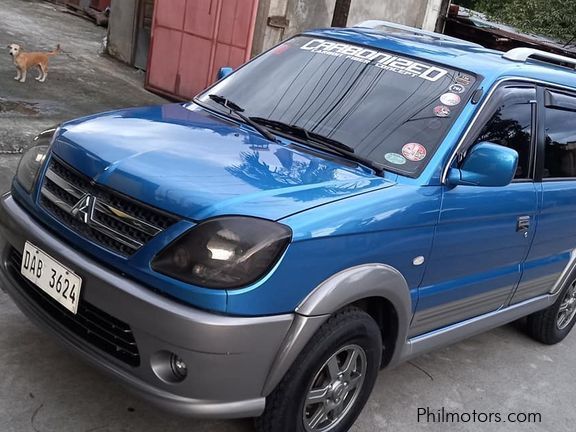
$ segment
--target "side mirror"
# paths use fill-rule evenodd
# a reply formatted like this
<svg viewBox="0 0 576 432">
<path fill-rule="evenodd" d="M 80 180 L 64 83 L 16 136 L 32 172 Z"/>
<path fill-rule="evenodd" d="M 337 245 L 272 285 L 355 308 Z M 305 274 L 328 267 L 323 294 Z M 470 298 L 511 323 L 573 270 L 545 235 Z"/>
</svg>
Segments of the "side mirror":
<svg viewBox="0 0 576 432">
<path fill-rule="evenodd" d="M 233 68 L 229 67 L 223 67 L 219 69 L 217 76 L 217 80 L 220 80 L 226 77 L 232 73 L 234 71 Z"/>
<path fill-rule="evenodd" d="M 481 142 L 473 147 L 463 162 L 461 168 L 452 168 L 448 173 L 447 182 L 451 185 L 465 185 L 491 187 L 500 187 L 509 185 L 514 177 L 517 169 L 518 161 L 518 153 L 514 150 L 503 146 L 488 142 Z"/>
</svg>

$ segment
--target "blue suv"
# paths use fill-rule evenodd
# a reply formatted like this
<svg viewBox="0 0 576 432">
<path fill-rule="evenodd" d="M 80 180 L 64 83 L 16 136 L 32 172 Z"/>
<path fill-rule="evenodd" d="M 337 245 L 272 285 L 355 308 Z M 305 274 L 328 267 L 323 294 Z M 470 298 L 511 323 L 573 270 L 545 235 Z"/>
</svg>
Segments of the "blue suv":
<svg viewBox="0 0 576 432">
<path fill-rule="evenodd" d="M 371 20 L 355 28 L 310 31 L 286 41 L 222 79 L 191 102 L 109 112 L 71 121 L 40 134 L 21 162 L 11 191 L 0 200 L 1 283 L 25 314 L 98 367 L 115 376 L 148 400 L 180 413 L 204 417 L 257 417 L 256 428 L 263 432 L 347 432 L 366 403 L 380 368 L 390 367 L 426 351 L 527 316 L 527 332 L 546 345 L 561 341 L 574 326 L 576 311 L 576 99 L 575 60 L 522 47 L 504 54 L 448 37 Z"/>
</svg>

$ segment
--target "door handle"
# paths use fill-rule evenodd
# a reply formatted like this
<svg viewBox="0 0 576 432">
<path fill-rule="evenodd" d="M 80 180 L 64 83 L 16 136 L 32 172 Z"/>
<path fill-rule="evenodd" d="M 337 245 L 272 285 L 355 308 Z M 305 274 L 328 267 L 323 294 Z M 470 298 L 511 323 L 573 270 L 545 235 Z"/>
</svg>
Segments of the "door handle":
<svg viewBox="0 0 576 432">
<path fill-rule="evenodd" d="M 529 230 L 530 224 L 531 219 L 530 216 L 522 216 L 518 217 L 517 222 L 516 232 L 526 232 Z"/>
</svg>

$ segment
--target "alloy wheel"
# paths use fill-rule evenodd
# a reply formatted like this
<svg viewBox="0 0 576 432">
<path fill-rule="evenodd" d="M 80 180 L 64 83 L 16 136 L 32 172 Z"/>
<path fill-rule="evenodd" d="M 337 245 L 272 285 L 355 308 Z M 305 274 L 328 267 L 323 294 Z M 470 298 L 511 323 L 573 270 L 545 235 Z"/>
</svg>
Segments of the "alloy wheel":
<svg viewBox="0 0 576 432">
<path fill-rule="evenodd" d="M 574 283 L 567 291 L 562 301 L 558 312 L 557 319 L 557 326 L 559 330 L 563 330 L 571 323 L 573 319 L 576 314 L 576 283 Z"/>
<path fill-rule="evenodd" d="M 329 358 L 316 373 L 308 390 L 303 412 L 304 425 L 307 432 L 328 432 L 338 425 L 354 405 L 364 382 L 367 365 L 367 357 L 364 349 L 357 345 L 349 345 L 340 349 Z"/>
</svg>

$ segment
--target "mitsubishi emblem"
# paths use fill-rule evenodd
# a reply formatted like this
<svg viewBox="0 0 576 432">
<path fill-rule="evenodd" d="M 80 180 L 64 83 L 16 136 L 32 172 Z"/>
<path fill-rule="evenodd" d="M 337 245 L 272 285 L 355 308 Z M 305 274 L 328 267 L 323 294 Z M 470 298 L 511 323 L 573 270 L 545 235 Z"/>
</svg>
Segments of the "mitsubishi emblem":
<svg viewBox="0 0 576 432">
<path fill-rule="evenodd" d="M 91 218 L 91 215 L 95 200 L 93 196 L 86 194 L 81 198 L 79 202 L 72 207 L 71 211 L 71 215 L 76 218 L 81 220 L 87 224 Z"/>
</svg>

